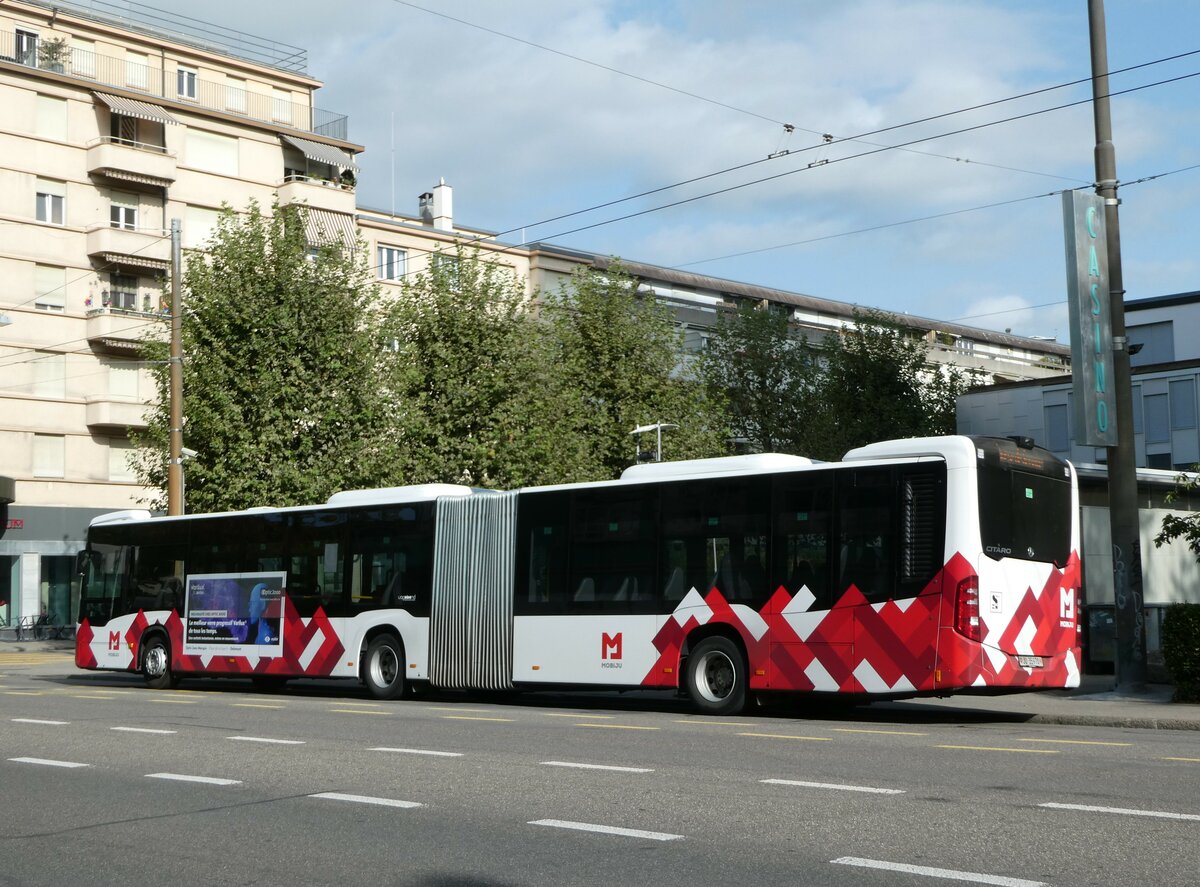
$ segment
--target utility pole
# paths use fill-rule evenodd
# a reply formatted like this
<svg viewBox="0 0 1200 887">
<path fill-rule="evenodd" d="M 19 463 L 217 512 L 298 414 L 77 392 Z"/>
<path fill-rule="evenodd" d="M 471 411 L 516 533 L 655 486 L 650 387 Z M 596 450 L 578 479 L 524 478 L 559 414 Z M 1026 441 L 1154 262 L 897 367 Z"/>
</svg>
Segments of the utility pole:
<svg viewBox="0 0 1200 887">
<path fill-rule="evenodd" d="M 183 466 L 182 428 L 183 418 L 181 309 L 181 236 L 180 219 L 171 219 L 170 231 L 171 245 L 171 321 L 169 371 L 170 416 L 169 424 L 168 503 L 168 515 L 175 516 L 183 514 Z"/>
<path fill-rule="evenodd" d="M 1116 412 L 1117 445 L 1107 448 L 1109 499 L 1115 613 L 1117 686 L 1126 689 L 1137 689 L 1146 682 L 1146 652 L 1135 449 L 1132 414 L 1131 368 L 1124 314 L 1124 293 L 1120 247 L 1115 149 L 1112 141 L 1104 0 L 1088 0 L 1096 142 L 1095 153 L 1096 193 L 1104 200 L 1113 346 L 1113 378 Z"/>
</svg>

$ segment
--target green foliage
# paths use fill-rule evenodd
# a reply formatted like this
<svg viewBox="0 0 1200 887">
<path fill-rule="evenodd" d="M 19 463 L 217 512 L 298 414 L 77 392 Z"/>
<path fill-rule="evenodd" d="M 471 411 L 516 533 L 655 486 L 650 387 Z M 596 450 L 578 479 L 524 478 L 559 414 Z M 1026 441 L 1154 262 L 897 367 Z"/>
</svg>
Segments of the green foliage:
<svg viewBox="0 0 1200 887">
<path fill-rule="evenodd" d="M 1160 530 L 1154 541 L 1157 548 L 1176 540 L 1182 538 L 1200 562 L 1200 511 L 1185 515 L 1164 515 Z M 1192 469 L 1199 473 L 1191 476 L 1181 474 L 1176 479 L 1176 489 L 1167 494 L 1166 503 L 1177 502 L 1181 494 L 1200 492 L 1200 464 Z"/>
<path fill-rule="evenodd" d="M 394 421 L 391 431 L 395 483 L 449 482 L 506 488 L 574 479 L 585 448 L 570 415 L 570 404 L 552 367 L 551 356 L 537 321 L 525 309 L 525 288 L 510 268 L 460 249 L 454 254 L 439 254 L 426 270 L 405 284 L 401 297 L 388 309 L 384 335 L 397 343 L 384 376 Z"/>
<path fill-rule="evenodd" d="M 1200 703 L 1200 604 L 1174 604 L 1168 608 L 1162 627 L 1162 641 L 1165 662 L 1175 681 L 1175 701 L 1182 702 Z"/>
<path fill-rule="evenodd" d="M 813 415 L 819 411 L 818 389 L 822 373 L 817 350 L 801 337 L 791 335 L 787 315 L 777 311 L 744 303 L 737 312 L 720 317 L 699 360 L 699 372 L 712 398 L 724 397 L 727 407 L 730 430 L 733 436 L 747 441 L 757 451 L 802 453 L 810 446 L 805 433 L 810 427 Z"/>
<path fill-rule="evenodd" d="M 185 311 L 182 319 L 185 445 L 200 454 L 185 465 L 187 511 L 192 512 L 237 509 L 257 505 L 315 504 L 340 489 L 377 485 L 382 478 L 386 455 L 376 444 L 384 415 L 376 381 L 379 337 L 374 327 L 377 291 L 358 252 L 325 246 L 315 258 L 309 258 L 301 210 L 274 206 L 268 216 L 255 204 L 240 217 L 226 208 L 206 252 L 189 254 L 182 282 Z M 169 372 L 164 360 L 155 370 L 159 403 L 150 413 L 148 430 L 134 439 L 142 447 L 137 467 L 141 482 L 165 490 L 169 412 Z M 165 345 L 150 346 L 148 357 L 164 359 Z M 165 495 L 152 504 L 163 507 Z"/>
<path fill-rule="evenodd" d="M 672 460 L 721 455 L 728 432 L 723 423 L 721 404 L 707 397 L 703 387 L 679 366 L 682 339 L 669 308 L 638 292 L 638 283 L 615 262 L 605 271 L 581 270 L 558 293 L 547 295 L 542 309 L 556 372 L 572 404 L 567 420 L 586 443 L 587 451 L 581 474 L 591 479 L 613 479 L 632 463 L 635 444 L 630 432 L 637 426 L 663 422 L 680 426 L 663 434 L 663 457 Z"/>
</svg>

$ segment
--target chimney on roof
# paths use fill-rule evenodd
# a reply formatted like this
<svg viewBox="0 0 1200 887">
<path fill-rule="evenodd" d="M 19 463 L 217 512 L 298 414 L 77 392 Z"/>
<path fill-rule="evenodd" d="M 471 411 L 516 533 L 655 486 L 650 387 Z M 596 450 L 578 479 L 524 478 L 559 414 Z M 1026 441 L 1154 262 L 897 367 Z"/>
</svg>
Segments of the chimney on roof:
<svg viewBox="0 0 1200 887">
<path fill-rule="evenodd" d="M 442 230 L 453 231 L 453 217 L 452 188 L 441 178 L 438 185 L 429 192 L 425 192 L 419 195 L 419 214 L 423 224 Z"/>
</svg>

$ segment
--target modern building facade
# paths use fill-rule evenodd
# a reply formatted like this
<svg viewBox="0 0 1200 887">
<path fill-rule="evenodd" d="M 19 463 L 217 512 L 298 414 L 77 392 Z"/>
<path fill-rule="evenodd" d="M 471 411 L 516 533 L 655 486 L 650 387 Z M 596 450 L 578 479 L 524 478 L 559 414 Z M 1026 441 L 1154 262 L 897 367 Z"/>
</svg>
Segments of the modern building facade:
<svg viewBox="0 0 1200 887">
<path fill-rule="evenodd" d="M 222 208 L 302 204 L 308 208 L 310 242 L 361 242 L 385 296 L 441 254 L 465 244 L 525 281 L 530 297 L 559 286 L 577 270 L 610 268 L 611 257 L 541 244 L 502 244 L 493 233 L 455 223 L 452 188 L 442 181 L 420 196 L 412 216 L 357 206 L 355 157 L 363 148 L 349 140 L 348 119 L 315 104 L 321 82 L 307 75 L 305 50 L 137 4 L 126 6 L 91 0 L 4 0 L 0 5 L 0 110 L 0 303 L 0 625 L 47 613 L 69 622 L 71 565 L 92 515 L 141 505 L 147 497 L 130 467 L 129 430 L 144 427 L 145 408 L 155 394 L 139 348 L 144 337 L 161 334 L 170 259 L 169 225 L 180 219 L 184 257 L 207 242 Z M 744 301 L 782 306 L 800 333 L 815 339 L 851 324 L 856 305 L 634 262 L 622 263 L 645 290 L 675 309 L 688 352 L 699 352 L 721 313 Z M 1059 375 L 1070 367 L 1067 346 L 906 315 L 905 325 L 928 342 L 935 360 L 977 370 L 988 383 L 1040 379 Z"/>
</svg>

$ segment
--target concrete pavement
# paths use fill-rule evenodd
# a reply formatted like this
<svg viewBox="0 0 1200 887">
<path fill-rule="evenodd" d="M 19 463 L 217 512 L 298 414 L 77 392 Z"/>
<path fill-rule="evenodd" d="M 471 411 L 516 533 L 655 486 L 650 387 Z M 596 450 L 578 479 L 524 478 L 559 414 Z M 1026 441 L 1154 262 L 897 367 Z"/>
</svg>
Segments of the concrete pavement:
<svg viewBox="0 0 1200 887">
<path fill-rule="evenodd" d="M 859 715 L 868 712 L 881 718 L 905 717 L 986 720 L 1006 720 L 1028 723 L 1200 731 L 1200 705 L 1171 703 L 1173 687 L 1161 684 L 1149 684 L 1140 692 L 1115 691 L 1113 676 L 1085 675 L 1078 689 L 987 696 L 959 695 L 942 698 L 922 698 L 897 701 L 881 701 L 857 710 Z M 68 640 L 12 640 L 0 637 L 0 669 L 8 654 L 61 652 L 64 656 L 73 652 L 75 642 Z"/>
</svg>

